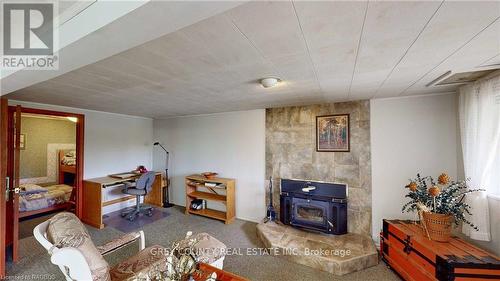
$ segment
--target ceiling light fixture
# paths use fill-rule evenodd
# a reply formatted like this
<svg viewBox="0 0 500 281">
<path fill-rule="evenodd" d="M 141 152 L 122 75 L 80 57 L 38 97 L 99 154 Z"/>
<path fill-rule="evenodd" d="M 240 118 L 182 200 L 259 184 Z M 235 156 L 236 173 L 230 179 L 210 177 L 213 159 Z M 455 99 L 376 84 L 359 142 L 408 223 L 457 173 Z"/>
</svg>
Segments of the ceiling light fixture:
<svg viewBox="0 0 500 281">
<path fill-rule="evenodd" d="M 281 82 L 282 81 L 278 78 L 272 77 L 268 77 L 260 80 L 261 85 L 265 88 L 268 88 L 276 86 L 279 83 L 277 82 Z"/>
</svg>

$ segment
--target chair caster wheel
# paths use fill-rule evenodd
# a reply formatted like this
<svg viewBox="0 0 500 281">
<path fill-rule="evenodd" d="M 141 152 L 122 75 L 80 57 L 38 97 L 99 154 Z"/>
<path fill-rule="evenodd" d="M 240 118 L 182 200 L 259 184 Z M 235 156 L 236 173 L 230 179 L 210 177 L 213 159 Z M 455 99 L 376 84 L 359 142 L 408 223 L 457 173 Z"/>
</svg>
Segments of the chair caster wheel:
<svg viewBox="0 0 500 281">
<path fill-rule="evenodd" d="M 152 212 L 148 212 L 146 215 L 149 217 L 150 217 L 154 214 Z"/>
<path fill-rule="evenodd" d="M 126 218 L 130 221 L 133 221 L 134 219 L 134 217 L 133 217 Z"/>
<path fill-rule="evenodd" d="M 128 214 L 121 214 L 121 217 L 123 218 Z"/>
</svg>

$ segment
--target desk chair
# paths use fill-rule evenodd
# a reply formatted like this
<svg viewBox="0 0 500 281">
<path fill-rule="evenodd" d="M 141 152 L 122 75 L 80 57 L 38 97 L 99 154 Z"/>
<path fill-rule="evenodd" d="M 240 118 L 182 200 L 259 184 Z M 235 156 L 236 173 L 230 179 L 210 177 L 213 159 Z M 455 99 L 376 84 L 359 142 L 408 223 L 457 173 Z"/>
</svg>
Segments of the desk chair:
<svg viewBox="0 0 500 281">
<path fill-rule="evenodd" d="M 152 215 L 153 208 L 140 203 L 141 197 L 145 197 L 152 189 L 152 186 L 154 182 L 156 173 L 154 171 L 150 171 L 143 174 L 134 182 L 125 182 L 125 187 L 122 191 L 122 193 L 136 196 L 136 206 L 132 208 L 127 209 L 121 213 L 121 217 L 127 217 L 128 221 L 133 221 L 140 213 L 144 213 L 149 216 L 153 216 Z"/>
</svg>

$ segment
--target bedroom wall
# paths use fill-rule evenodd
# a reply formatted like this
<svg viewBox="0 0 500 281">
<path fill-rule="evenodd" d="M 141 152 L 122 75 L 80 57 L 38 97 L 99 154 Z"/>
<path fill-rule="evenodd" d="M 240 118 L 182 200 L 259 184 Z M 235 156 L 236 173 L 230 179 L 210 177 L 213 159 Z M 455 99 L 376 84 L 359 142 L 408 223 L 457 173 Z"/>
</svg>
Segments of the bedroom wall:
<svg viewBox="0 0 500 281">
<path fill-rule="evenodd" d="M 241 219 L 258 222 L 265 216 L 265 184 L 264 180 L 265 160 L 265 110 L 252 110 L 208 115 L 181 117 L 154 121 L 154 140 L 160 142 L 171 152 L 169 173 L 171 178 L 171 186 L 170 191 L 171 201 L 177 205 L 185 206 L 185 194 L 184 177 L 190 174 L 208 171 L 214 171 L 219 173 L 221 177 L 236 178 L 236 217 Z M 159 148 L 154 148 L 154 166 L 156 170 L 164 170 L 165 152 Z M 221 207 L 215 205 L 214 208 Z"/>
<path fill-rule="evenodd" d="M 85 114 L 84 179 L 104 176 L 109 174 L 133 170 L 139 165 L 144 165 L 152 168 L 153 119 L 148 118 L 138 117 L 104 112 L 57 106 L 34 103 L 14 101 L 10 100 L 8 104 L 13 105 L 18 104 L 27 107 L 60 111 Z"/>
<path fill-rule="evenodd" d="M 406 190 L 404 186 L 408 183 L 408 179 L 414 177 L 419 172 L 424 175 L 438 176 L 442 172 L 446 172 L 454 179 L 463 174 L 460 170 L 461 158 L 457 118 L 457 103 L 456 94 L 448 94 L 371 100 L 371 133 L 372 155 L 372 178 L 373 190 L 372 194 L 373 214 L 373 227 L 372 236 L 377 242 L 382 226 L 382 219 L 404 218 L 415 219 L 413 214 L 401 214 L 401 208 L 405 199 Z"/>
<path fill-rule="evenodd" d="M 48 144 L 75 144 L 76 138 L 76 124 L 68 120 L 60 120 L 43 118 L 29 117 L 22 116 L 21 121 L 21 134 L 25 134 L 25 149 L 20 150 L 20 175 L 21 179 L 46 177 L 48 175 L 47 154 L 47 148 Z M 57 179 L 47 179 L 54 181 Z"/>
</svg>

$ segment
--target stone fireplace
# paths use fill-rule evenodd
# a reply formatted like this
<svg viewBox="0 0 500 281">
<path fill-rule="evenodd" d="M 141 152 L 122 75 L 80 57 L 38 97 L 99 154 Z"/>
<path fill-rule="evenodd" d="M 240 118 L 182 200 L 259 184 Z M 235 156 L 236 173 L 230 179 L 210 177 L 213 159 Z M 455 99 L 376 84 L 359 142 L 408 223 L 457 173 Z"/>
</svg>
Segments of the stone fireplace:
<svg viewBox="0 0 500 281">
<path fill-rule="evenodd" d="M 304 229 L 339 235 L 347 233 L 347 186 L 343 184 L 299 180 L 281 179 L 280 186 L 280 221 L 285 224 Z"/>
<path fill-rule="evenodd" d="M 369 101 L 361 101 L 266 109 L 266 176 L 274 179 L 274 185 L 281 189 L 273 188 L 273 202 L 281 202 L 274 206 L 280 215 L 280 222 L 261 223 L 257 225 L 257 233 L 265 246 L 279 250 L 277 255 L 294 262 L 339 275 L 343 275 L 378 264 L 378 253 L 371 237 L 371 175 Z M 316 152 L 316 116 L 332 115 L 335 114 L 350 114 L 350 152 Z M 336 253 L 349 253 L 344 256 Z"/>
<path fill-rule="evenodd" d="M 273 177 L 274 181 L 274 186 L 279 187 L 281 179 L 299 179 L 346 184 L 349 188 L 347 211 L 347 232 L 371 235 L 371 169 L 370 136 L 370 104 L 368 100 L 359 101 L 275 108 L 266 109 L 266 178 Z M 316 152 L 316 116 L 332 115 L 335 114 L 350 114 L 350 152 Z M 280 213 L 280 189 L 274 188 L 273 198 L 277 212 Z"/>
</svg>

